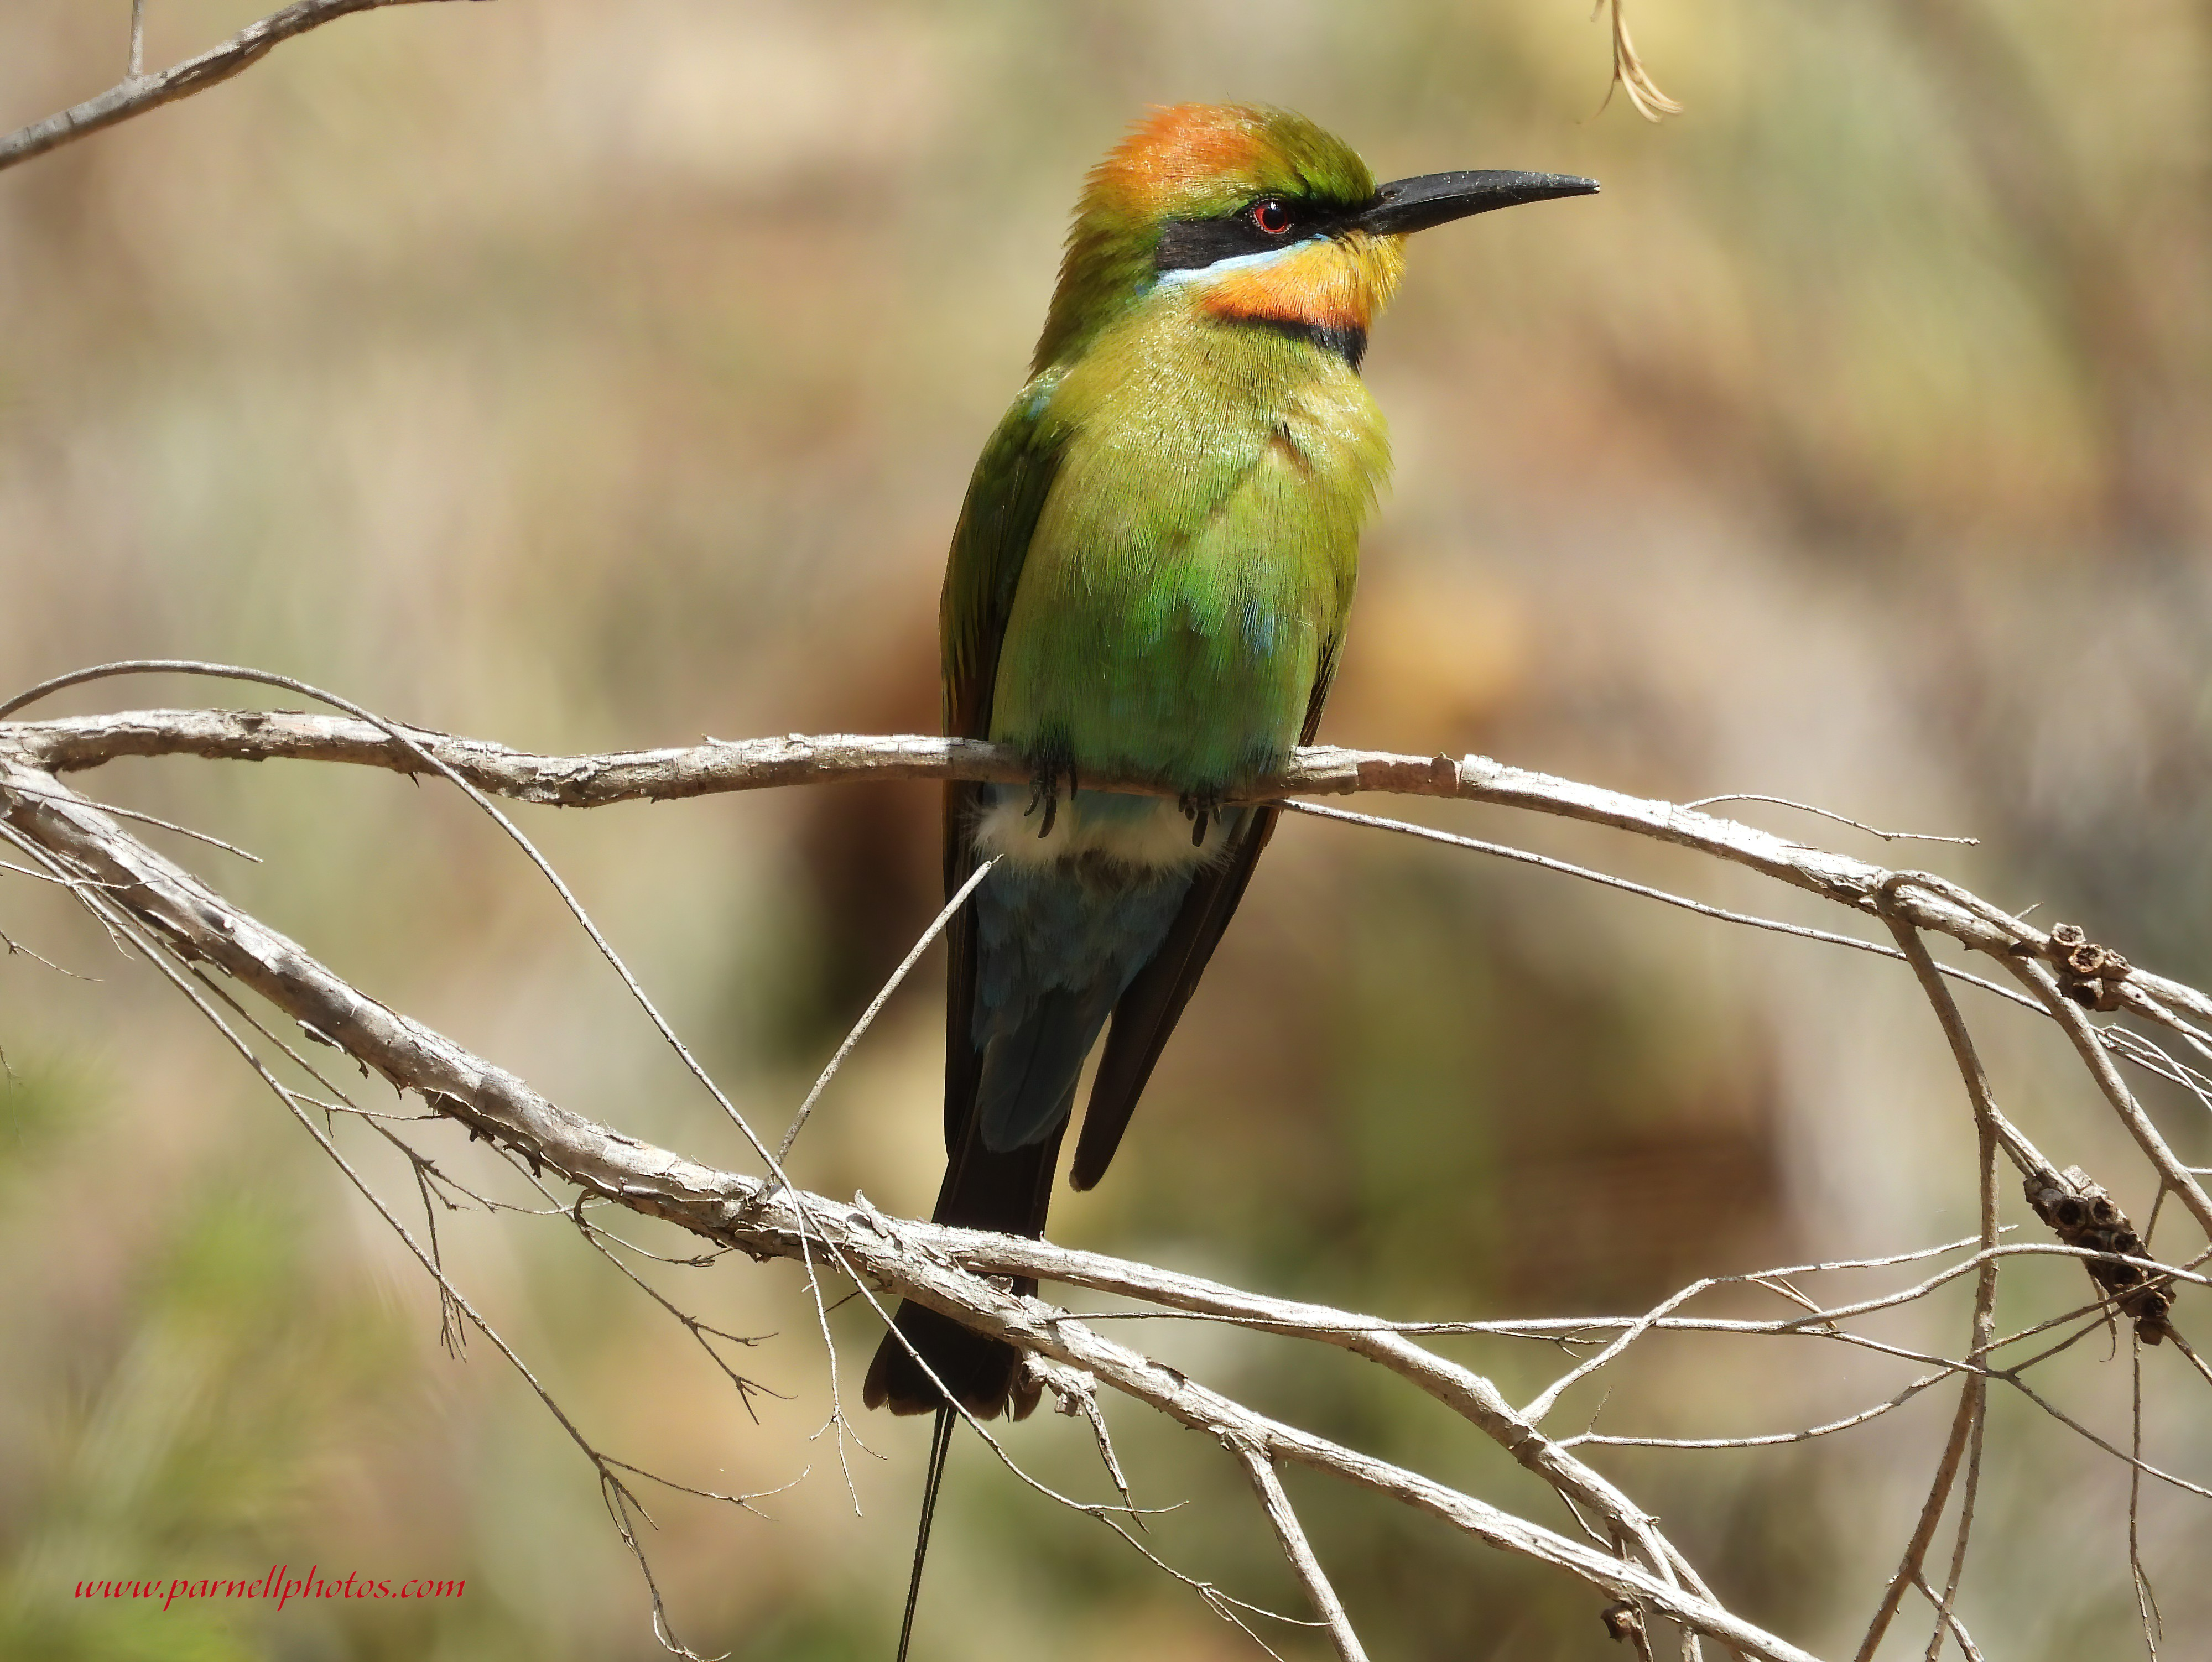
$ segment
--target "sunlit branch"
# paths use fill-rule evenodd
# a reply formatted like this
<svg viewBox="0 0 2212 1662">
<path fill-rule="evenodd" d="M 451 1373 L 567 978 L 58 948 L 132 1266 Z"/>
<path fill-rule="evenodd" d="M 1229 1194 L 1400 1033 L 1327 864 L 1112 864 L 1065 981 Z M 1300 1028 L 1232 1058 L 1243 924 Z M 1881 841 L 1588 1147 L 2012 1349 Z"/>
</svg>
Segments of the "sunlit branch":
<svg viewBox="0 0 2212 1662">
<path fill-rule="evenodd" d="M 219 45 L 155 75 L 143 74 L 143 0 L 133 0 L 126 78 L 99 95 L 0 136 L 0 171 L 230 79 L 259 60 L 280 44 L 348 15 L 401 4 L 436 3 L 439 0 L 300 0 L 250 24 Z"/>
<path fill-rule="evenodd" d="M 2166 1025 L 2202 1049 L 2212 998 L 2136 968 L 2063 925 L 2044 932 L 1935 874 L 1893 870 L 1696 811 L 1468 756 L 1455 759 L 1311 747 L 1241 799 L 1373 792 L 1476 801 L 1607 826 L 1747 867 L 1889 925 L 1897 947 L 1784 925 L 1786 931 L 1909 960 L 1958 1055 L 1982 1145 L 1982 1221 L 1975 1243 L 1698 1281 L 1640 1317 L 1407 1324 L 1289 1301 L 1036 1240 L 905 1222 L 798 1190 L 685 1047 L 544 858 L 492 798 L 579 808 L 860 779 L 1027 779 L 1024 758 L 988 743 L 910 737 L 800 736 L 593 755 L 547 755 L 397 725 L 358 709 L 349 716 L 179 709 L 0 725 L 0 832 L 88 902 L 119 939 L 134 935 L 192 968 L 216 970 L 526 1167 L 531 1181 L 580 1223 L 586 1203 L 611 1202 L 677 1224 L 717 1248 L 799 1261 L 830 1342 L 816 1265 L 835 1264 L 880 1313 L 879 1295 L 909 1298 L 1013 1343 L 1063 1404 L 1091 1418 L 1108 1471 L 1128 1498 L 1095 1397 L 1103 1385 L 1216 1438 L 1237 1453 L 1340 1655 L 1359 1645 L 1272 1475 L 1288 1459 L 1394 1498 L 1500 1548 L 1566 1569 L 1636 1616 L 1668 1621 L 1747 1655 L 1797 1662 L 1805 1653 L 1729 1612 L 1648 1514 L 1571 1451 L 1581 1443 L 1738 1448 L 1838 1435 L 1881 1416 L 1954 1373 L 1966 1390 L 1917 1533 L 1884 1604 L 1914 1586 L 1927 1590 L 1942 1629 L 1966 1641 L 1951 1608 L 1966 1551 L 1988 1380 L 2013 1384 L 2044 1410 L 2143 1476 L 2207 1492 L 2115 1447 L 2033 1390 L 2021 1375 L 2090 1329 L 2007 1369 L 1990 1366 L 1996 1272 L 2002 1259 L 2034 1254 L 2075 1256 L 2114 1300 L 2161 1300 L 2207 1277 L 2101 1240 L 2000 1245 L 1990 1160 L 2008 1154 L 2047 1222 L 2051 1196 L 2102 1197 L 2077 1170 L 2062 1174 L 1996 1109 L 1946 980 L 1968 979 L 2058 1022 L 2170 1190 L 2203 1222 L 2203 1192 L 2118 1078 L 2116 1055 L 2201 1093 L 2195 1071 L 2138 1036 L 2090 1024 L 2082 1007 L 2126 1010 Z M 369 998 L 138 840 L 58 778 L 126 755 L 335 761 L 444 778 L 467 793 L 540 870 L 678 1055 L 745 1132 L 764 1175 L 714 1170 L 555 1106 L 516 1078 Z M 1595 1544 L 1588 1546 L 1422 1476 L 1263 1416 L 1101 1335 L 1093 1322 L 1006 1290 L 1010 1276 L 1146 1300 L 1152 1315 L 1208 1319 L 1336 1346 L 1379 1363 L 1450 1409 L 1549 1484 Z M 1886 1401 L 1828 1425 L 1749 1439 L 1547 1438 L 1537 1424 L 1567 1390 L 1610 1365 L 1645 1334 L 1665 1331 L 1799 1335 L 1863 1347 L 1932 1369 Z M 1518 1412 L 1485 1376 L 1415 1342 L 1450 1332 L 1482 1332 L 1600 1346 Z M 1972 1348 L 1963 1360 L 1908 1350 L 1841 1324 L 1923 1298 L 1965 1274 L 1977 1275 Z M 1827 1304 L 1790 1283 L 1818 1271 L 1907 1263 L 1972 1244 L 1978 1250 L 1901 1290 Z M 1690 1299 L 1729 1281 L 1762 1286 L 1797 1307 L 1782 1319 L 1753 1321 L 1683 1314 Z M 1500 846 L 1385 821 L 1388 828 L 1541 863 L 1735 922 L 1771 923 Z M 1919 937 L 1937 931 L 1997 960 L 2026 984 L 2027 998 L 1931 961 Z M 1966 1495 L 1945 1589 L 1931 1590 L 1923 1563 L 1956 1474 L 1964 1470 Z M 143 670 L 234 675 L 330 697 L 266 672 L 169 661 L 96 667 L 33 690 Z M 1020 1471 L 985 1426 L 970 1425 L 1031 1488 L 1102 1519 L 1158 1562 L 1103 1507 L 1060 1495 Z M 611 1511 L 628 1540 L 633 1502 L 605 1463 Z M 436 1167 L 403 1143 L 428 1209 Z M 1231 1618 L 1242 1605 L 1207 1583 L 1189 1583 Z M 812 1096 L 868 1025 L 864 1015 Z M 551 1195 L 547 1180 L 575 1186 L 573 1203 Z M 447 1291 L 434 1240 L 424 1261 Z M 1115 789 L 1152 790 L 1144 780 L 1097 780 Z M 295 1115 L 312 1099 L 283 1089 Z M 831 1424 L 844 1431 L 833 1377 Z"/>
</svg>

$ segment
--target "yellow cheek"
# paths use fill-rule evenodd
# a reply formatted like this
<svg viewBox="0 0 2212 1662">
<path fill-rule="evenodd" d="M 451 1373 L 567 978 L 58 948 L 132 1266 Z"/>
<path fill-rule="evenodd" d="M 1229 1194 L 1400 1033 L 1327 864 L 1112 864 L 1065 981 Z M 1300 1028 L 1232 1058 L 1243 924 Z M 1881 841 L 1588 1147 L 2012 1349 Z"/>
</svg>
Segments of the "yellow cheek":
<svg viewBox="0 0 2212 1662">
<path fill-rule="evenodd" d="M 1355 233 L 1345 237 L 1316 239 L 1263 264 L 1226 270 L 1204 286 L 1201 303 L 1206 311 L 1223 318 L 1250 318 L 1310 324 L 1328 328 L 1365 331 L 1394 291 L 1403 269 L 1403 238 Z"/>
</svg>

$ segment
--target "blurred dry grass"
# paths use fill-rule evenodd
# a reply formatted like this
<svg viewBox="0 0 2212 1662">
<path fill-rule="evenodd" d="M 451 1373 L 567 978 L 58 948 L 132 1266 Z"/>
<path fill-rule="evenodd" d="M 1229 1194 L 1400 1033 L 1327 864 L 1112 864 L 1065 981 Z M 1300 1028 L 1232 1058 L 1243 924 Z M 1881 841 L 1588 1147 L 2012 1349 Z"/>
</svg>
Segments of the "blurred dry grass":
<svg viewBox="0 0 2212 1662">
<path fill-rule="evenodd" d="M 291 45 L 233 84 L 0 179 L 0 679 L 10 687 L 100 658 L 179 653 L 290 670 L 407 719 L 557 749 L 792 730 L 926 730 L 942 550 L 975 451 L 1021 374 L 1079 172 L 1145 103 L 1237 96 L 1295 106 L 1351 136 L 1383 173 L 1503 164 L 1593 173 L 1607 194 L 1425 237 L 1369 362 L 1400 452 L 1327 738 L 1408 750 L 1467 748 L 1677 799 L 1751 789 L 1986 841 L 1942 866 L 2189 979 L 2211 977 L 2212 15 L 2199 0 L 2142 0 L 2122 15 L 2043 0 L 1893 0 L 1857 8 L 1643 0 L 1638 45 L 1687 116 L 1655 129 L 1604 97 L 1605 33 L 1575 3 L 750 3 L 539 2 L 379 13 Z M 1059 1204 L 1056 1236 L 1411 1317 L 1638 1306 L 1692 1274 L 1970 1233 L 1970 1129 L 1931 1023 L 1900 972 L 1353 833 L 1287 825 L 1108 1186 Z M 444 1358 L 421 1278 L 176 1001 L 33 886 L 12 883 L 0 922 L 100 986 L 0 962 L 0 1248 L 19 1269 L 0 1289 L 0 1647 L 21 1657 L 652 1655 L 638 1587 L 578 1461 L 495 1357 Z M 750 1423 L 714 1374 L 556 1221 L 446 1219 L 460 1276 L 611 1452 L 716 1489 L 805 1481 L 754 1519 L 671 1503 L 654 1547 L 686 1637 L 752 1658 L 878 1656 L 894 1625 L 920 1447 L 915 1426 L 868 1425 L 856 1519 L 822 1443 L 819 1361 L 788 1271 L 724 1265 L 678 1283 L 717 1325 L 786 1335 L 747 1360 L 793 1399 Z M 242 841 L 269 864 L 179 852 L 348 974 L 591 1113 L 714 1159 L 739 1156 L 520 861 L 441 794 L 380 778 L 174 763 L 118 765 L 92 788 Z M 852 789 L 530 822 L 745 1109 L 772 1127 L 930 909 L 937 833 L 927 793 Z M 1746 1610 L 1832 1649 L 1893 1562 L 1942 1416 L 1930 1407 L 1833 1447 L 1616 1462 Z M 1083 1520 L 1049 1513 L 971 1453 L 957 1466 L 921 1624 L 923 1655 L 1243 1656 L 1247 1645 Z M 1993 1655 L 2118 1655 L 2130 1626 L 2117 1468 L 2002 1402 L 1966 1614 Z M 1609 1655 L 1577 1592 L 1333 1496 L 1313 1526 L 1378 1655 Z M 925 980 L 898 1001 L 801 1144 L 804 1180 L 918 1210 L 934 1185 L 938 993 Z M 1607 1425 L 1698 1434 L 1802 1424 L 1870 1399 L 1893 1372 L 1863 1357 L 1672 1341 L 1616 1388 Z M 468 1576 L 449 1610 L 106 1622 L 62 1596 L 81 1574 L 250 1572 L 265 1560 Z M 1227 1461 L 1134 1423 L 1125 1453 L 1179 1562 L 1287 1606 L 1297 1598 Z M 1334 1358 L 1285 1360 L 1195 1332 L 1160 1342 L 1322 1428 L 1439 1460 L 1441 1426 Z M 15 0 L 0 21 L 0 122 L 30 120 L 120 72 L 126 0 Z M 2054 1156 L 2132 1170 L 2048 1036 L 1999 1016 L 1990 1028 L 2007 1104 Z M 1790 909 L 1745 879 L 1589 834 L 1477 816 L 1474 826 L 1735 904 Z M 2153 1494 L 2146 1534 L 2173 1631 L 2203 1630 L 2212 1523 Z M 250 0 L 153 0 L 149 62 L 171 61 L 253 15 Z M 1090 1484 L 1082 1435 L 1059 1421 L 1015 1435 L 1045 1474 Z M 2125 1367 L 2084 1355 L 2060 1388 L 2114 1426 Z M 2212 1438 L 2180 1398 L 2151 1439 L 2201 1477 Z M 207 687 L 148 682 L 77 694 L 55 708 L 208 699 Z M 1513 1504 L 1520 1474 L 1475 1451 L 1458 1475 Z M 1492 1349 L 1475 1360 L 1525 1389 L 1545 1361 Z"/>
</svg>

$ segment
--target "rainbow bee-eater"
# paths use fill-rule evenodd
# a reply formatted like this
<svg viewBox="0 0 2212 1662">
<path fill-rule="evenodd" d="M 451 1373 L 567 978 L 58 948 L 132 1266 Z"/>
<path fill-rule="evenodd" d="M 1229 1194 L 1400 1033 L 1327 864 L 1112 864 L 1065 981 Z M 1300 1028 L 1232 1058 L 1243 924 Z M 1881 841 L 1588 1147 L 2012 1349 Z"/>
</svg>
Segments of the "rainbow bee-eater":
<svg viewBox="0 0 2212 1662">
<path fill-rule="evenodd" d="M 982 451 L 952 542 L 940 613 L 945 731 L 1012 747 L 1034 771 L 1030 785 L 951 784 L 945 801 L 945 880 L 949 901 L 988 858 L 998 862 L 951 923 L 945 1124 L 948 1164 L 933 1216 L 950 1224 L 1039 1236 L 1083 1065 L 1107 1031 L 1069 1179 L 1080 1190 L 1097 1182 L 1273 831 L 1275 812 L 1234 799 L 1313 737 L 1344 640 L 1360 531 L 1389 465 L 1384 423 L 1358 373 L 1371 325 L 1400 280 L 1407 234 L 1491 209 L 1596 191 L 1589 179 L 1515 172 L 1457 172 L 1377 183 L 1353 149 L 1297 114 L 1242 106 L 1180 106 L 1146 118 L 1088 175 L 1029 379 Z M 1014 1349 L 908 1303 L 877 1353 L 865 1387 L 868 1405 L 940 1414 L 932 1488 L 950 1426 L 943 1386 L 976 1416 L 1030 1410 Z M 1140 780 L 1164 795 L 1095 789 Z"/>
</svg>

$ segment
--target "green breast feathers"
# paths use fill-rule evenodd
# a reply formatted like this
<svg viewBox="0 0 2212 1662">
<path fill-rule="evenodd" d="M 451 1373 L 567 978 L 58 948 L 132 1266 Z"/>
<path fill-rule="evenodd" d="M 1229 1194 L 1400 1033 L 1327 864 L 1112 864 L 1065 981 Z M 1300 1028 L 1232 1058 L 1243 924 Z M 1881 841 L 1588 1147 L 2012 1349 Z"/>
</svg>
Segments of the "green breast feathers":
<svg viewBox="0 0 2212 1662">
<path fill-rule="evenodd" d="M 1217 792 L 1276 765 L 1299 737 L 1331 670 L 1353 591 L 1358 531 L 1389 467 L 1384 424 L 1358 375 L 1340 356 L 1288 335 L 1200 318 L 1177 306 L 1143 309 L 1060 375 L 1037 420 L 1056 436 L 1057 463 L 1014 584 L 993 688 L 988 736 L 1098 777 L 1141 777 L 1194 792 Z"/>
</svg>

